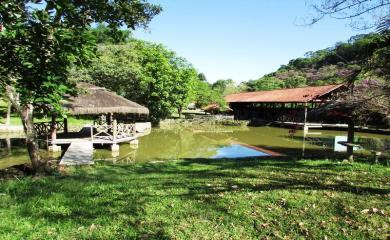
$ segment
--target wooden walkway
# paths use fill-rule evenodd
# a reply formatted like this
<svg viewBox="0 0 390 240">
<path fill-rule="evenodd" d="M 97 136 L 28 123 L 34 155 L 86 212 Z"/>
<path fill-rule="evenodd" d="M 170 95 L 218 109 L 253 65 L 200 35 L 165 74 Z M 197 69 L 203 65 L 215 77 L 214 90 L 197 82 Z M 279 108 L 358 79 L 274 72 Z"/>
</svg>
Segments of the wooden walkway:
<svg viewBox="0 0 390 240">
<path fill-rule="evenodd" d="M 80 140 L 78 141 L 72 141 L 70 145 L 62 158 L 60 162 L 60 165 L 68 165 L 66 166 L 75 165 L 90 165 L 94 163 L 93 160 L 93 144 L 91 141 L 85 140 Z"/>
</svg>

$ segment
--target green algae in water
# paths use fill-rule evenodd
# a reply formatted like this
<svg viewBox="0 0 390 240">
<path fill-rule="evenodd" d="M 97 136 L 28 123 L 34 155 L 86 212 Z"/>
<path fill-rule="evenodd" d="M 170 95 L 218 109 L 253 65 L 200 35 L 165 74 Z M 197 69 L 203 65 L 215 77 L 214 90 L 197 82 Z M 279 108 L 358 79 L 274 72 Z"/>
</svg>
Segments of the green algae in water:
<svg viewBox="0 0 390 240">
<path fill-rule="evenodd" d="M 234 144 L 245 146 L 249 145 L 257 148 L 269 150 L 286 155 L 301 157 L 304 147 L 305 157 L 315 156 L 331 158 L 335 155 L 334 149 L 335 141 L 335 136 L 346 136 L 346 131 L 328 131 L 320 129 L 316 129 L 312 131 L 318 133 L 307 135 L 304 139 L 302 131 L 298 131 L 291 137 L 289 133 L 289 129 L 270 127 L 252 127 L 244 128 L 226 127 L 222 131 L 211 128 L 202 130 L 189 128 L 167 129 L 152 129 L 150 134 L 139 138 L 139 146 L 133 146 L 127 143 L 121 144 L 119 153 L 113 153 L 109 150 L 109 146 L 95 146 L 94 157 L 95 160 L 105 160 L 113 162 L 126 164 L 134 162 L 157 161 L 192 158 L 190 159 L 215 158 L 222 149 L 230 148 Z M 11 151 L 7 148 L 5 137 L 0 137 L 0 168 L 4 168 L 24 163 L 29 161 L 27 151 L 23 142 L 25 139 L 18 138 L 11 138 Z M 356 133 L 356 142 L 358 142 L 364 149 L 356 152 L 370 155 L 372 151 L 382 151 L 382 158 L 390 156 L 390 136 L 376 134 L 360 133 Z M 42 154 L 48 159 L 58 159 L 60 156 L 54 156 L 42 149 Z M 246 157 L 240 153 L 230 152 L 231 156 L 240 155 L 239 157 Z M 236 150 L 239 152 L 243 148 Z"/>
</svg>

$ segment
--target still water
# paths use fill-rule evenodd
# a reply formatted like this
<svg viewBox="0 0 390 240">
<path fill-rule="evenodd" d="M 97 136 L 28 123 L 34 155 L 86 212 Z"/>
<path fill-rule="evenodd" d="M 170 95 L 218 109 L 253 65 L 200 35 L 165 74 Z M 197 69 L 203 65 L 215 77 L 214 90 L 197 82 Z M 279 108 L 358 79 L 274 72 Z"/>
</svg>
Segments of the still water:
<svg viewBox="0 0 390 240">
<path fill-rule="evenodd" d="M 255 127 L 241 128 L 227 127 L 220 131 L 213 131 L 212 129 L 196 130 L 190 128 L 170 129 L 153 129 L 151 133 L 139 138 L 139 146 L 133 146 L 127 143 L 121 145 L 119 153 L 114 154 L 105 147 L 95 146 L 94 159 L 123 163 L 129 163 L 137 161 L 159 161 L 188 158 L 194 159 L 199 158 L 212 158 L 216 159 L 250 157 L 261 157 L 276 154 L 294 156 L 321 156 L 332 157 L 336 152 L 346 150 L 336 143 L 346 137 L 346 131 L 329 131 L 318 129 L 313 130 L 309 135 L 303 136 L 303 132 L 299 131 L 292 135 L 289 133 L 289 129 L 269 127 Z M 23 139 L 19 137 L 12 138 L 0 135 L 0 169 L 19 164 L 29 161 Z M 381 151 L 384 158 L 390 156 L 390 136 L 364 133 L 356 133 L 356 140 L 362 147 L 356 151 L 366 154 L 372 154 L 371 151 Z M 59 159 L 60 155 L 53 155 L 42 150 L 44 158 Z"/>
</svg>

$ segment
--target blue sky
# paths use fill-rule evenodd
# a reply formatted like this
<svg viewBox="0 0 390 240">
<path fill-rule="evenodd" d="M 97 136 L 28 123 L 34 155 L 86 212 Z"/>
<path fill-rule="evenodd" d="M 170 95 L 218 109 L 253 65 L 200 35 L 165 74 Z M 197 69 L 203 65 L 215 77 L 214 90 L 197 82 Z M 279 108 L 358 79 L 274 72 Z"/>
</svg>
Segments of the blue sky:
<svg viewBox="0 0 390 240">
<path fill-rule="evenodd" d="M 148 30 L 139 29 L 134 33 L 134 37 L 158 43 L 161 43 L 192 63 L 197 70 L 205 74 L 209 82 L 213 82 L 219 79 L 231 78 L 236 82 L 246 81 L 250 79 L 256 79 L 267 73 L 277 70 L 280 65 L 285 64 L 291 59 L 303 56 L 305 52 L 317 50 L 329 47 L 340 41 L 347 41 L 351 36 L 362 33 L 350 28 L 349 22 L 331 19 L 325 19 L 321 22 L 313 26 L 300 26 L 302 19 L 309 16 L 310 11 L 304 0 L 154 0 L 150 2 L 159 4 L 163 7 L 164 11 L 153 19 Z"/>
</svg>

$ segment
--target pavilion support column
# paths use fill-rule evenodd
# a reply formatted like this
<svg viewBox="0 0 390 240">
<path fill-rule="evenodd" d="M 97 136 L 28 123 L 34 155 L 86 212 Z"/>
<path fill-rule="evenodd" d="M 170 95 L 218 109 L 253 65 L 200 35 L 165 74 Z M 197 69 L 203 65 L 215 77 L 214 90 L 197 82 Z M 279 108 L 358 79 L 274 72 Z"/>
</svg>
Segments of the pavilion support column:
<svg viewBox="0 0 390 240">
<path fill-rule="evenodd" d="M 66 116 L 63 120 L 64 126 L 64 133 L 68 133 L 68 120 Z"/>
<path fill-rule="evenodd" d="M 304 134 L 307 134 L 309 129 L 307 125 L 307 101 L 304 106 L 304 127 L 303 125 L 304 130 Z"/>
<path fill-rule="evenodd" d="M 9 154 L 11 154 L 11 140 L 8 136 L 6 139 L 6 141 L 7 149 Z"/>
<path fill-rule="evenodd" d="M 118 144 L 116 143 L 115 143 L 111 145 L 111 151 L 114 152 L 119 152 L 119 148 L 120 149 Z"/>
<path fill-rule="evenodd" d="M 57 152 L 61 151 L 61 146 L 56 145 L 55 143 L 57 139 L 57 131 L 56 116 L 57 115 L 53 114 L 51 119 L 50 132 L 51 145 L 49 147 L 49 151 L 56 152 Z"/>
<path fill-rule="evenodd" d="M 354 160 L 353 152 L 354 148 L 354 123 L 352 119 L 351 118 L 348 122 L 348 126 L 347 143 L 347 153 L 348 161 L 353 162 Z"/>
<path fill-rule="evenodd" d="M 110 125 L 113 123 L 113 113 L 109 113 L 108 115 L 107 113 L 107 124 Z"/>
<path fill-rule="evenodd" d="M 112 128 L 113 142 L 114 142 L 111 146 L 111 151 L 114 152 L 118 152 L 119 150 L 119 146 L 116 142 L 117 136 L 117 120 L 115 119 L 113 119 L 112 124 Z M 113 115 L 111 114 L 110 114 L 111 116 Z"/>
<path fill-rule="evenodd" d="M 117 121 L 115 118 L 112 123 L 112 127 L 113 141 L 115 142 L 117 138 Z"/>
</svg>

